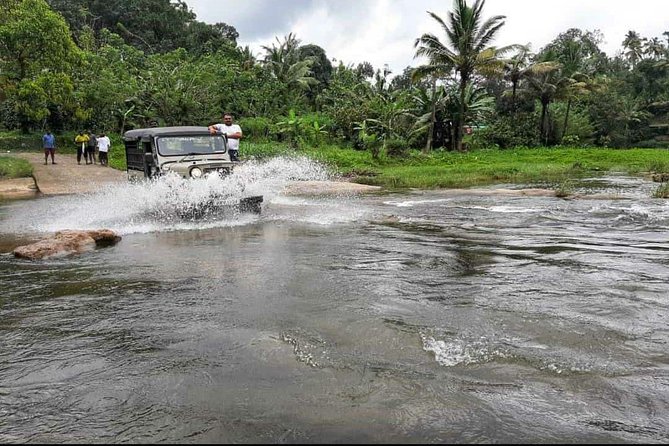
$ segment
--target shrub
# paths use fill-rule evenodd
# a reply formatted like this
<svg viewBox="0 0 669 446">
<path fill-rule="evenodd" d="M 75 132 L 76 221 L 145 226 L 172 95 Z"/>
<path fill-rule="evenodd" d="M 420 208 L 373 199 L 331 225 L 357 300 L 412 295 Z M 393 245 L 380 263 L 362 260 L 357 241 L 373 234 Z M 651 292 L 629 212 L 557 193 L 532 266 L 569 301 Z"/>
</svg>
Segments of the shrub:
<svg viewBox="0 0 669 446">
<path fill-rule="evenodd" d="M 669 183 L 665 183 L 661 185 L 654 191 L 653 195 L 653 198 L 662 198 L 666 199 L 669 198 Z"/>
<path fill-rule="evenodd" d="M 244 136 L 253 140 L 268 140 L 276 131 L 273 127 L 272 123 L 269 118 L 261 117 L 246 117 L 240 119 L 238 122 L 242 130 Z"/>
<path fill-rule="evenodd" d="M 555 189 L 555 193 L 556 197 L 561 198 L 565 198 L 570 196 L 574 194 L 575 185 L 573 179 L 567 178 L 561 181 L 556 185 Z"/>
<path fill-rule="evenodd" d="M 323 124 L 317 119 L 322 118 L 329 123 L 328 119 L 316 114 L 297 115 L 295 111 L 291 109 L 288 115 L 280 121 L 276 123 L 280 141 L 285 137 L 290 146 L 294 148 L 298 148 L 307 146 L 312 147 L 317 147 L 326 142 L 328 133 L 325 129 L 327 124 Z"/>
<path fill-rule="evenodd" d="M 566 112 L 566 103 L 557 102 L 552 108 L 554 118 L 557 124 L 557 129 L 561 144 L 568 145 L 572 143 L 565 143 L 564 139 L 573 137 L 577 138 L 576 142 L 581 143 L 592 143 L 594 140 L 593 136 L 595 132 L 595 129 L 586 110 L 579 108 L 579 104 L 575 102 L 572 106 L 569 115 L 566 134 L 564 134 L 564 119 Z"/>
<path fill-rule="evenodd" d="M 561 145 L 566 146 L 571 146 L 578 145 L 580 140 L 580 138 L 576 135 L 565 135 L 567 136 L 563 136 L 561 141 Z"/>
<path fill-rule="evenodd" d="M 387 155 L 394 157 L 405 157 L 409 149 L 409 145 L 406 140 L 397 138 L 393 138 L 386 141 L 385 146 Z"/>
<path fill-rule="evenodd" d="M 470 147 L 474 149 L 499 147 L 503 149 L 522 146 L 531 147 L 540 145 L 539 128 L 539 124 L 536 115 L 532 114 L 519 113 L 513 116 L 499 116 L 489 124 L 486 128 L 475 130 L 470 141 Z"/>
<path fill-rule="evenodd" d="M 649 140 L 648 140 L 637 142 L 639 143 L 633 144 L 637 147 L 644 148 L 646 148 L 669 149 L 669 141 L 661 141 L 653 139 Z"/>
<path fill-rule="evenodd" d="M 11 133 L 0 135 L 0 150 L 3 152 L 10 151 L 14 152 L 25 151 L 38 151 L 42 149 L 42 138 L 41 134 L 31 133 L 33 134 L 21 134 L 17 132 L 9 132 Z M 57 143 L 59 142 L 57 137 Z"/>
</svg>

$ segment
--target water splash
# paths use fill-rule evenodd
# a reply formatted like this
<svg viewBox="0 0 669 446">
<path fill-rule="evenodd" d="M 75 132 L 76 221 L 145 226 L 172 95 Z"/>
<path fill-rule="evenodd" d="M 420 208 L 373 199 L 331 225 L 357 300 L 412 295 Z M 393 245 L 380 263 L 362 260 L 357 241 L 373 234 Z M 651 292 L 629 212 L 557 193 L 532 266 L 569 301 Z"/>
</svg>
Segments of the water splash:
<svg viewBox="0 0 669 446">
<path fill-rule="evenodd" d="M 1 231 L 9 233 L 35 233 L 52 232 L 64 229 L 94 229 L 105 227 L 122 234 L 151 232 L 156 231 L 196 229 L 211 227 L 245 225 L 259 217 L 253 215 L 234 213 L 215 221 L 185 221 L 179 216 L 177 211 L 196 207 L 212 201 L 216 204 L 236 204 L 243 197 L 262 195 L 266 203 L 281 195 L 282 191 L 290 181 L 328 180 L 330 176 L 325 166 L 303 157 L 278 157 L 265 161 L 250 161 L 240 166 L 230 175 L 223 178 L 215 175 L 197 181 L 183 179 L 175 175 L 167 175 L 148 182 L 115 184 L 102 187 L 99 191 L 77 195 L 57 196 L 25 202 L 14 207 L 3 222 Z"/>
<path fill-rule="evenodd" d="M 458 365 L 465 365 L 485 363 L 492 361 L 496 358 L 507 358 L 508 352 L 504 351 L 497 346 L 491 345 L 484 340 L 469 343 L 458 339 L 450 341 L 438 340 L 433 337 L 421 334 L 421 338 L 423 345 L 423 349 L 427 352 L 433 353 L 437 362 L 443 366 L 450 367 Z"/>
</svg>

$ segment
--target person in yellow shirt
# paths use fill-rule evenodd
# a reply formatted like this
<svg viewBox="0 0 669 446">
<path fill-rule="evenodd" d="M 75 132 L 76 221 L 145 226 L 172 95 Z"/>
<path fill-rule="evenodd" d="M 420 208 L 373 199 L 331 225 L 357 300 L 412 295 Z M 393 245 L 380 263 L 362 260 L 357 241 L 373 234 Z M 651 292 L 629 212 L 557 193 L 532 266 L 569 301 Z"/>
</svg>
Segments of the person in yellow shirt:
<svg viewBox="0 0 669 446">
<path fill-rule="evenodd" d="M 80 131 L 76 137 L 74 141 L 77 147 L 77 160 L 78 164 L 81 164 L 81 157 L 85 152 L 86 146 L 90 138 L 87 134 L 82 131 Z"/>
</svg>

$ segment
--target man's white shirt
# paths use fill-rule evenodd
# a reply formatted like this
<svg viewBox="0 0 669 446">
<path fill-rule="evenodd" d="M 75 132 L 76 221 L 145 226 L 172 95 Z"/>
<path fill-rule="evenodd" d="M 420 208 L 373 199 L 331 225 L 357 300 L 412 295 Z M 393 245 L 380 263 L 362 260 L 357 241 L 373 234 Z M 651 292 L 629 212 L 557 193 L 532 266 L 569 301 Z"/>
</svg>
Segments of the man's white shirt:
<svg viewBox="0 0 669 446">
<path fill-rule="evenodd" d="M 98 147 L 99 152 L 108 152 L 109 148 L 111 144 L 110 139 L 106 136 L 97 139 Z"/>
<path fill-rule="evenodd" d="M 242 133 L 241 127 L 239 125 L 235 124 L 228 126 L 224 124 L 217 124 L 213 126 L 219 133 L 226 134 Z M 228 148 L 231 150 L 239 150 L 239 139 L 235 139 L 229 138 L 228 141 Z"/>
</svg>

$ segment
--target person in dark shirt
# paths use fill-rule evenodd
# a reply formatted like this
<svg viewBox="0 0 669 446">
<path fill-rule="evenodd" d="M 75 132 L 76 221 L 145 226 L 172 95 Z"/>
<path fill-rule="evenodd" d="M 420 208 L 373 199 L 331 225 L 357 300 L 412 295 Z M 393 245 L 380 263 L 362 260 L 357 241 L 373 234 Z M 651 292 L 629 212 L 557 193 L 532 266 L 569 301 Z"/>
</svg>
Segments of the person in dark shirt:
<svg viewBox="0 0 669 446">
<path fill-rule="evenodd" d="M 93 132 L 89 132 L 89 139 L 87 143 L 84 156 L 85 156 L 86 164 L 96 164 L 95 152 L 97 147 L 97 136 Z"/>
</svg>

